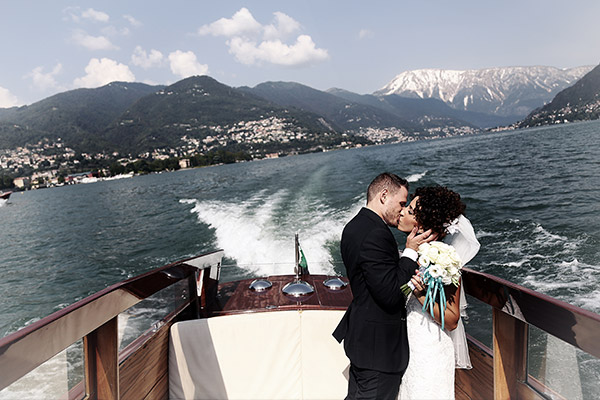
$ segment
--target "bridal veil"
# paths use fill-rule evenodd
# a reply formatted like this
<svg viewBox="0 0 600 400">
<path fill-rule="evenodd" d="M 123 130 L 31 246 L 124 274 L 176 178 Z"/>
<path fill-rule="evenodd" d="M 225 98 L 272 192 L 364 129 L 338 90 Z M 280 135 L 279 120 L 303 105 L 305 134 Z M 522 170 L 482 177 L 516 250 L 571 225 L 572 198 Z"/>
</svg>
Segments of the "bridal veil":
<svg viewBox="0 0 600 400">
<path fill-rule="evenodd" d="M 461 215 L 447 227 L 448 234 L 443 240 L 448 244 L 453 246 L 461 259 L 462 266 L 466 265 L 479 251 L 480 245 L 475 235 L 474 230 L 469 220 L 463 215 Z M 460 295 L 460 311 L 461 317 L 458 322 L 456 329 L 450 331 L 450 336 L 453 342 L 455 350 L 455 362 L 456 368 L 468 369 L 472 368 L 468 351 L 468 347 L 466 339 L 466 335 L 463 322 L 462 317 L 466 317 L 466 311 L 467 303 L 463 284 L 461 284 Z"/>
</svg>

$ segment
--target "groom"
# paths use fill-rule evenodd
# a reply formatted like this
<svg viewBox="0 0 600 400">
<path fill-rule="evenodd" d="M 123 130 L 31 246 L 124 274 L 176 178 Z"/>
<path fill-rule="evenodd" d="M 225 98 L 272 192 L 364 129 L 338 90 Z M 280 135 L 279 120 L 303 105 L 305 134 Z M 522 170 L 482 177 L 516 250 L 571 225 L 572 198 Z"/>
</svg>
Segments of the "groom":
<svg viewBox="0 0 600 400">
<path fill-rule="evenodd" d="M 409 353 L 406 329 L 406 318 L 405 299 L 400 287 L 409 281 L 415 271 L 418 245 L 433 239 L 429 231 L 416 236 L 416 229 L 407 236 L 406 248 L 400 258 L 396 241 L 388 226 L 397 227 L 401 210 L 407 205 L 408 185 L 407 180 L 386 172 L 376 176 L 367 189 L 367 204 L 344 228 L 341 241 L 341 253 L 354 298 L 333 334 L 340 343 L 343 339 L 345 352 L 351 362 L 347 399 L 396 399 L 403 374 L 408 364 Z"/>
</svg>

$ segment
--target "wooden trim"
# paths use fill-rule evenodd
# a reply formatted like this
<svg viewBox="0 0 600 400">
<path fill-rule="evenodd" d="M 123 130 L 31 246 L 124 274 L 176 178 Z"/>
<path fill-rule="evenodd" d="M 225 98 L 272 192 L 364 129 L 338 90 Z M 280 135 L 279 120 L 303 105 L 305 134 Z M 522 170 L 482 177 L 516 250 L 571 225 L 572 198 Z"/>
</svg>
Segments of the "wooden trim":
<svg viewBox="0 0 600 400">
<path fill-rule="evenodd" d="M 119 375 L 118 360 L 118 317 L 116 317 L 95 330 L 84 338 L 86 390 L 87 398 L 94 400 L 97 399 L 115 400 L 119 399 L 119 384 L 118 379 Z"/>
<path fill-rule="evenodd" d="M 139 350 L 148 341 L 156 334 L 157 330 L 156 328 L 149 328 L 125 347 L 119 354 L 119 364 L 123 363 L 129 356 Z M 179 318 L 180 314 L 189 309 L 190 305 L 186 303 L 181 305 L 169 314 L 159 321 L 154 325 L 160 329 L 163 325 L 168 324 L 172 324 L 175 320 Z"/>
<path fill-rule="evenodd" d="M 522 382 L 517 382 L 517 389 L 518 399 L 527 400 L 546 400 L 546 397 L 543 396 L 535 390 L 531 386 L 527 384 Z M 559 400 L 564 399 L 562 396 L 552 396 L 552 400 Z"/>
<path fill-rule="evenodd" d="M 219 289 L 219 306 L 211 315 L 228 315 L 252 312 L 266 312 L 301 309 L 306 310 L 314 310 L 333 309 L 346 310 L 352 300 L 352 293 L 349 286 L 341 290 L 333 291 L 324 286 L 323 281 L 327 279 L 328 275 L 309 275 L 304 277 L 306 281 L 314 287 L 315 292 L 307 296 L 295 297 L 286 295 L 281 291 L 285 285 L 295 279 L 295 275 L 279 275 L 266 278 L 274 285 L 265 292 L 253 292 L 248 288 L 253 279 L 242 280 L 221 285 Z M 348 278 L 342 278 L 346 283 Z"/>
<path fill-rule="evenodd" d="M 67 398 L 69 400 L 80 400 L 86 398 L 86 391 L 85 386 L 86 382 L 85 379 L 76 384 L 71 390 L 70 389 Z"/>
<path fill-rule="evenodd" d="M 491 350 L 486 346 L 469 336 L 468 337 L 468 342 L 470 357 L 473 368 L 468 370 L 466 369 L 456 369 L 455 384 L 456 398 L 466 398 L 475 400 L 484 399 L 492 399 L 494 395 L 493 380 L 493 355 Z"/>
<path fill-rule="evenodd" d="M 169 400 L 169 378 L 167 373 L 160 378 L 158 380 L 154 386 L 151 390 L 143 399 L 146 400 Z"/>
<path fill-rule="evenodd" d="M 199 318 L 200 314 L 199 300 L 198 291 L 197 280 L 196 275 L 197 277 L 198 272 L 189 275 L 187 279 L 188 279 L 188 284 L 189 302 L 191 311 L 194 318 Z"/>
<path fill-rule="evenodd" d="M 181 319 L 182 315 L 186 314 L 189 304 L 183 304 L 160 321 L 158 322 L 159 330 L 150 328 L 121 351 L 119 355 L 119 376 L 121 400 L 131 395 L 128 392 L 132 383 L 125 383 L 123 377 L 131 373 L 127 371 L 139 361 L 133 360 L 129 360 L 130 357 L 140 359 L 142 354 L 150 347 L 154 346 L 153 342 L 156 342 L 156 336 L 170 330 L 172 324 Z M 168 398 L 168 373 L 166 379 L 167 384 L 165 390 L 161 389 L 164 385 L 160 382 L 146 393 L 137 393 L 133 398 L 146 398 L 150 399 L 159 398 L 163 398 L 157 393 L 165 393 Z M 85 381 L 82 381 L 69 391 L 68 400 L 78 400 L 86 398 Z M 163 365 L 168 369 L 167 364 Z"/>
<path fill-rule="evenodd" d="M 518 390 L 517 386 L 518 382 L 525 382 L 527 374 L 527 341 L 528 329 L 527 324 L 495 308 L 494 307 L 493 313 L 494 388 L 494 399 L 499 400 L 512 398 L 516 399 Z"/>
<path fill-rule="evenodd" d="M 122 362 L 120 366 L 120 378 L 121 400 L 138 399 L 145 398 L 164 399 L 168 398 L 168 366 L 169 336 L 170 328 L 173 322 L 173 321 L 164 325 L 148 340 L 140 347 Z M 167 381 L 166 387 L 160 382 Z"/>
<path fill-rule="evenodd" d="M 463 283 L 466 293 L 493 307 L 502 311 L 522 321 L 535 326 L 548 333 L 600 359 L 600 342 L 597 338 L 600 327 L 600 315 L 580 308 L 494 276 L 474 271 L 468 268 L 463 268 Z"/>
<path fill-rule="evenodd" d="M 101 326 L 132 306 L 163 289 L 194 274 L 197 269 L 219 265 L 223 252 L 219 251 L 173 263 L 111 286 L 48 316 L 12 334 L 0 339 L 0 391 L 8 386 L 75 342 Z"/>
</svg>

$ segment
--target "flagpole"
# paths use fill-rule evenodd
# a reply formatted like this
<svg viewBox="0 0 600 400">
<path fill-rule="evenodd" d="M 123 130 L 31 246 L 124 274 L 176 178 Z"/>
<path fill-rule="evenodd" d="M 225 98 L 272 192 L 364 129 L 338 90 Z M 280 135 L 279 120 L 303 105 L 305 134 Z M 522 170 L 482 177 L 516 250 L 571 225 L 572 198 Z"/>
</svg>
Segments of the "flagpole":
<svg viewBox="0 0 600 400">
<path fill-rule="evenodd" d="M 314 293 L 314 288 L 311 284 L 300 279 L 301 275 L 304 276 L 305 272 L 303 267 L 301 272 L 300 259 L 301 251 L 299 246 L 298 233 L 295 233 L 295 279 L 291 282 L 287 283 L 282 290 L 286 294 L 295 297 L 299 297 L 309 295 Z M 305 275 L 310 275 L 307 271 Z"/>
<path fill-rule="evenodd" d="M 301 276 L 299 261 L 300 261 L 299 244 L 298 233 L 296 233 L 295 236 L 295 263 L 296 281 L 300 280 L 300 274 Z"/>
</svg>

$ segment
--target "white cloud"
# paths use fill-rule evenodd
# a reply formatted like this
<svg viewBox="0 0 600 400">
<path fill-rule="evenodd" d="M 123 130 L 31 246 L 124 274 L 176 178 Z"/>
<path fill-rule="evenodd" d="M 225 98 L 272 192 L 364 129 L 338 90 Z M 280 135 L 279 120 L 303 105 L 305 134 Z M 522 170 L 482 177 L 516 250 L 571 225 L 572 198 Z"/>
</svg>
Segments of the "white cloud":
<svg viewBox="0 0 600 400">
<path fill-rule="evenodd" d="M 87 19 L 88 19 L 99 22 L 108 22 L 109 20 L 109 15 L 101 11 L 98 11 L 91 8 L 89 8 L 81 13 L 81 17 Z"/>
<path fill-rule="evenodd" d="M 248 9 L 242 8 L 229 19 L 222 18 L 208 25 L 205 25 L 199 28 L 198 34 L 203 35 L 224 36 L 229 37 L 240 36 L 248 34 L 258 34 L 262 29 L 261 24 L 256 21 Z"/>
<path fill-rule="evenodd" d="M 192 51 L 184 52 L 177 50 L 177 51 L 170 53 L 168 57 L 171 70 L 174 74 L 184 78 L 195 75 L 206 75 L 208 72 L 208 66 L 205 64 L 201 64 L 197 61 L 197 57 Z"/>
<path fill-rule="evenodd" d="M 367 29 L 361 29 L 359 32 L 358 37 L 359 35 L 359 39 L 371 38 L 375 35 L 374 34 L 371 30 Z"/>
<path fill-rule="evenodd" d="M 152 67 L 156 67 L 161 65 L 164 58 L 163 54 L 159 51 L 154 49 L 150 50 L 149 54 L 140 46 L 136 46 L 133 53 L 131 57 L 132 64 L 147 69 Z"/>
<path fill-rule="evenodd" d="M 117 28 L 113 26 L 107 26 L 103 28 L 102 29 L 102 33 L 106 35 L 107 36 L 113 37 L 118 36 L 125 36 L 129 35 L 130 31 L 129 27 Z"/>
<path fill-rule="evenodd" d="M 60 85 L 56 82 L 55 76 L 59 74 L 62 70 L 62 64 L 58 63 L 50 72 L 44 73 L 43 71 L 43 67 L 39 66 L 35 68 L 28 74 L 25 76 L 32 79 L 35 88 L 44 91 L 50 89 L 60 88 Z"/>
<path fill-rule="evenodd" d="M 123 15 L 123 18 L 127 20 L 133 27 L 138 27 L 142 26 L 142 23 L 134 17 L 130 15 Z"/>
<path fill-rule="evenodd" d="M 323 49 L 317 49 L 311 37 L 306 35 L 300 35 L 295 43 L 291 45 L 284 44 L 280 40 L 264 41 L 259 44 L 239 37 L 234 38 L 227 42 L 231 52 L 239 62 L 249 65 L 263 62 L 267 62 L 278 65 L 289 66 L 293 66 L 304 65 L 325 60 L 329 57 L 327 51 Z"/>
<path fill-rule="evenodd" d="M 112 44 L 109 39 L 103 36 L 97 36 L 97 37 L 89 35 L 82 31 L 79 30 L 74 32 L 72 38 L 74 42 L 90 50 L 109 50 L 118 49 L 118 47 Z"/>
<path fill-rule="evenodd" d="M 9 90 L 2 87 L 0 87 L 0 108 L 7 108 L 16 106 L 20 105 L 18 100 L 17 97 L 12 94 Z"/>
<path fill-rule="evenodd" d="M 283 13 L 279 12 L 275 12 L 275 23 L 268 25 L 264 27 L 264 36 L 263 34 L 265 40 L 282 39 L 287 37 L 293 33 L 299 31 L 301 27 L 300 23 L 295 20 L 287 15 Z"/>
<path fill-rule="evenodd" d="M 90 8 L 86 10 L 82 11 L 80 7 L 76 6 L 70 6 L 63 9 L 63 13 L 67 16 L 63 19 L 70 19 L 75 22 L 78 23 L 82 22 L 82 19 L 90 20 L 96 22 L 108 22 L 110 18 L 109 15 L 103 12 L 94 10 L 95 9 Z"/>
<path fill-rule="evenodd" d="M 242 8 L 229 19 L 222 18 L 210 24 L 202 26 L 197 32 L 201 35 L 225 36 L 229 39 L 225 42 L 229 47 L 229 51 L 237 61 L 248 65 L 266 62 L 278 65 L 291 66 L 305 65 L 322 61 L 329 58 L 327 50 L 318 48 L 309 35 L 299 35 L 296 39 L 295 43 L 287 44 L 284 40 L 301 29 L 301 24 L 289 16 L 281 12 L 274 12 L 274 22 L 264 26 L 257 22 L 248 9 Z"/>
<path fill-rule="evenodd" d="M 111 59 L 105 58 L 100 59 L 96 58 L 92 58 L 85 69 L 86 75 L 73 81 L 76 87 L 98 87 L 114 81 L 121 81 L 130 82 L 135 81 L 135 77 L 127 65 L 121 64 Z"/>
</svg>

